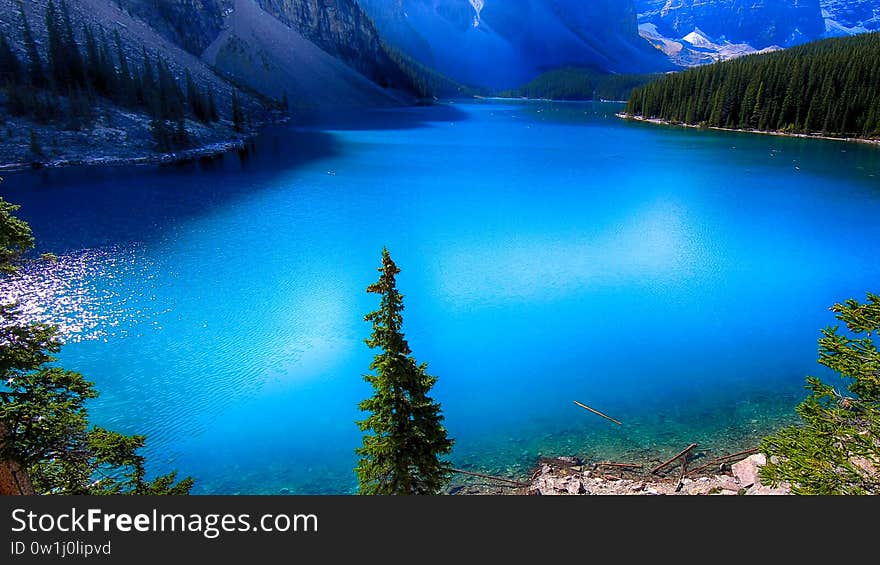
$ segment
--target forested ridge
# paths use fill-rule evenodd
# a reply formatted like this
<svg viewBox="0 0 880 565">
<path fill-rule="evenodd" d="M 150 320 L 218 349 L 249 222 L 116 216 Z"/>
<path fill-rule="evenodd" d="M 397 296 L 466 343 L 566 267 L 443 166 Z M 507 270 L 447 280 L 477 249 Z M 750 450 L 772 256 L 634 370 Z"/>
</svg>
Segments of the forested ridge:
<svg viewBox="0 0 880 565">
<path fill-rule="evenodd" d="M 880 139 L 880 32 L 852 37 L 824 40 L 773 53 L 749 56 L 669 75 L 633 91 L 625 111 L 627 115 L 701 126 Z"/>
<path fill-rule="evenodd" d="M 646 74 L 610 74 L 590 69 L 575 67 L 565 67 L 543 73 L 527 84 L 515 89 L 500 92 L 499 95 L 507 97 L 524 97 L 528 98 L 572 101 L 577 100 L 627 100 L 634 88 L 644 85 L 660 75 Z"/>
<path fill-rule="evenodd" d="M 0 124 L 5 125 L 6 116 L 24 118 L 37 127 L 51 125 L 67 131 L 91 130 L 103 117 L 108 122 L 107 105 L 149 116 L 149 129 L 158 151 L 163 152 L 188 148 L 193 145 L 185 122 L 189 119 L 210 128 L 223 117 L 210 84 L 200 85 L 187 68 L 176 74 L 171 65 L 161 54 L 143 47 L 139 58 L 126 55 L 123 39 L 117 29 L 110 35 L 103 27 L 84 22 L 76 24 L 68 3 L 49 1 L 42 19 L 28 17 L 22 3 L 14 16 L 21 30 L 21 44 L 17 46 L 0 29 Z M 244 132 L 247 116 L 237 92 L 233 89 L 230 115 L 234 131 Z M 35 158 L 43 157 L 43 149 L 31 127 L 31 155 Z M 46 34 L 37 34 L 38 26 L 42 26 Z"/>
</svg>

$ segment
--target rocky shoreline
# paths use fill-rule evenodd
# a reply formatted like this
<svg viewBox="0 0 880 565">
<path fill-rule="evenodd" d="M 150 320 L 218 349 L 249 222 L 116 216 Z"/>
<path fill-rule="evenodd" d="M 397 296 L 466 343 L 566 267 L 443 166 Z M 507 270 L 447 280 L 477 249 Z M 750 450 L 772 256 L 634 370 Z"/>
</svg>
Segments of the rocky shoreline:
<svg viewBox="0 0 880 565">
<path fill-rule="evenodd" d="M 475 481 L 451 488 L 448 495 L 543 495 L 653 496 L 664 495 L 679 496 L 688 495 L 791 495 L 790 486 L 785 483 L 775 488 L 761 483 L 757 470 L 767 462 L 765 454 L 755 453 L 737 462 L 720 464 L 710 472 L 683 476 L 675 469 L 666 476 L 651 474 L 638 467 L 616 466 L 586 463 L 575 457 L 542 458 L 528 481 L 516 484 L 512 481 L 505 483 L 488 479 L 482 482 Z"/>
<path fill-rule="evenodd" d="M 181 150 L 163 152 L 157 151 L 150 127 L 150 118 L 146 114 L 124 110 L 102 102 L 97 108 L 95 121 L 78 129 L 70 129 L 63 124 L 38 124 L 23 118 L 7 116 L 0 129 L 0 173 L 50 168 L 86 166 L 165 165 L 212 157 L 245 149 L 262 130 L 271 125 L 288 123 L 291 118 L 279 112 L 271 112 L 254 117 L 245 132 L 236 131 L 231 122 L 224 119 L 210 125 L 188 119 L 185 124 L 191 146 Z"/>
<path fill-rule="evenodd" d="M 233 151 L 245 150 L 251 140 L 243 138 L 234 140 L 213 143 L 199 147 L 169 153 L 157 153 L 139 156 L 99 156 L 53 159 L 42 161 L 20 162 L 9 163 L 0 165 L 0 172 L 12 172 L 37 169 L 82 166 L 113 166 L 136 165 L 164 165 L 184 162 L 200 158 L 208 158 L 218 156 Z"/>
<path fill-rule="evenodd" d="M 783 137 L 810 139 L 816 139 L 867 144 L 868 145 L 880 146 L 880 140 L 874 139 L 847 137 L 838 137 L 816 134 L 793 133 L 780 131 L 769 131 L 753 129 L 745 129 L 714 127 L 704 127 L 699 125 L 680 122 L 675 122 L 657 118 L 652 118 L 620 112 L 615 115 L 623 120 L 642 122 L 657 125 L 685 127 L 686 128 L 741 133 L 745 133 Z"/>
</svg>

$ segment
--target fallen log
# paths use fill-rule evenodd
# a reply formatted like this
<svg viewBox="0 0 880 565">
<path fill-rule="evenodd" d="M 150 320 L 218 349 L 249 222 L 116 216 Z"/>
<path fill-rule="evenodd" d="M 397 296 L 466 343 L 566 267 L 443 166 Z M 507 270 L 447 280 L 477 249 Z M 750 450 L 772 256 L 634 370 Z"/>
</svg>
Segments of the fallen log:
<svg viewBox="0 0 880 565">
<path fill-rule="evenodd" d="M 728 462 L 733 459 L 750 455 L 758 451 L 758 448 L 753 448 L 742 451 L 732 454 L 714 459 L 699 467 L 690 471 L 687 475 L 693 475 L 715 465 Z"/>
<path fill-rule="evenodd" d="M 529 484 L 500 477 L 483 474 L 474 472 L 451 468 L 449 471 L 453 473 L 466 475 L 510 484 L 520 487 L 525 487 L 529 486 Z"/>
<path fill-rule="evenodd" d="M 595 414 L 613 422 L 618 425 L 623 425 L 621 422 L 603 413 L 588 406 L 577 401 L 574 401 L 574 404 Z"/>
<path fill-rule="evenodd" d="M 686 457 L 693 449 L 697 447 L 698 443 L 693 443 L 673 457 L 657 466 L 650 471 L 650 474 L 656 474 L 660 470 L 666 467 L 683 456 L 685 456 L 685 460 L 686 462 Z"/>
<path fill-rule="evenodd" d="M 619 463 L 613 462 L 600 462 L 595 464 L 597 466 L 613 467 L 625 469 L 641 469 L 644 465 L 638 464 Z"/>
</svg>

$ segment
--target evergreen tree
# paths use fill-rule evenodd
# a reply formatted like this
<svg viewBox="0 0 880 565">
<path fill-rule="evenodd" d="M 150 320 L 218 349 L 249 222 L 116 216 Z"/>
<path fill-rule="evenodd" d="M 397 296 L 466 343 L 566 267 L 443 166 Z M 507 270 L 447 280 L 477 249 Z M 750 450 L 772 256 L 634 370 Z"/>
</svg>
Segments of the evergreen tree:
<svg viewBox="0 0 880 565">
<path fill-rule="evenodd" d="M 0 87 L 12 86 L 20 84 L 22 77 L 22 65 L 16 54 L 7 40 L 6 35 L 0 32 Z"/>
<path fill-rule="evenodd" d="M 82 56 L 79 50 L 79 46 L 76 40 L 72 24 L 69 6 L 66 0 L 61 0 L 60 11 L 61 22 L 60 23 L 63 41 L 65 48 L 65 62 L 68 67 L 68 71 L 70 79 L 76 86 L 82 87 L 85 83 L 84 65 Z"/>
<path fill-rule="evenodd" d="M 240 99 L 239 99 L 237 91 L 234 90 L 232 96 L 232 120 L 235 131 L 240 133 L 244 131 L 244 115 Z"/>
<path fill-rule="evenodd" d="M 214 97 L 213 90 L 208 89 L 208 112 L 210 121 L 215 122 L 219 120 L 219 116 Z"/>
<path fill-rule="evenodd" d="M 21 207 L 7 202 L 0 196 L 0 277 L 4 273 L 10 273 L 16 271 L 16 264 L 20 259 L 34 244 L 34 239 L 27 223 L 18 218 L 13 214 Z"/>
<path fill-rule="evenodd" d="M 768 54 L 753 55 L 665 76 L 633 92 L 626 109 L 627 114 L 666 120 L 673 123 L 703 124 L 713 127 L 824 134 L 842 136 L 875 136 L 876 107 L 880 98 L 880 72 L 876 63 L 880 58 L 880 32 L 852 37 L 825 40 Z"/>
<path fill-rule="evenodd" d="M 61 31 L 58 24 L 58 15 L 53 1 L 49 0 L 46 8 L 45 19 L 48 43 L 47 50 L 47 67 L 51 87 L 56 91 L 66 91 L 70 84 L 69 67 L 67 63 L 65 51 L 67 47 L 64 43 Z"/>
<path fill-rule="evenodd" d="M 841 331 L 839 326 L 827 328 L 821 333 L 819 362 L 845 378 L 850 395 L 841 394 L 837 388 L 814 377 L 807 378 L 807 387 L 812 393 L 797 409 L 804 425 L 786 428 L 762 441 L 762 450 L 770 456 L 768 464 L 760 469 L 762 479 L 769 484 L 790 482 L 793 492 L 800 494 L 831 495 L 844 494 L 880 494 L 880 380 L 880 354 L 872 338 L 880 329 L 880 296 L 868 293 L 868 300 L 863 305 L 854 300 L 832 306 L 838 320 L 846 324 L 846 331 Z"/>
<path fill-rule="evenodd" d="M 31 86 L 39 88 L 45 86 L 47 82 L 42 63 L 31 28 L 25 13 L 24 5 L 20 3 L 19 10 L 22 28 L 23 41 L 27 55 L 28 61 L 28 78 Z"/>
<path fill-rule="evenodd" d="M 157 102 L 156 84 L 153 72 L 153 66 L 145 46 L 143 49 L 143 56 L 142 69 L 139 82 L 141 87 L 140 99 L 143 105 L 155 111 L 153 107 L 155 102 Z"/>
<path fill-rule="evenodd" d="M 29 151 L 33 157 L 43 157 L 43 151 L 35 132 L 32 127 L 29 132 Z"/>
<path fill-rule="evenodd" d="M 374 372 L 363 377 L 373 386 L 374 395 L 360 404 L 360 410 L 371 413 L 365 420 L 358 422 L 361 430 L 368 433 L 363 437 L 363 446 L 355 451 L 360 457 L 357 473 L 362 494 L 383 495 L 436 495 L 449 479 L 449 468 L 439 457 L 450 453 L 453 445 L 442 423 L 441 406 L 428 395 L 437 379 L 426 372 L 427 365 L 416 363 L 402 331 L 403 297 L 396 287 L 396 277 L 400 271 L 393 261 L 388 250 L 383 249 L 379 281 L 368 287 L 367 292 L 381 296 L 380 308 L 364 317 L 373 327 L 372 336 L 365 341 L 370 348 L 379 349 L 369 369 Z"/>
<path fill-rule="evenodd" d="M 88 78 L 89 85 L 99 92 L 103 93 L 104 91 L 100 84 L 101 66 L 100 56 L 95 36 L 91 28 L 87 25 L 84 25 L 83 33 L 85 48 L 85 73 Z"/>
<path fill-rule="evenodd" d="M 120 99 L 121 103 L 130 107 L 134 105 L 136 100 L 136 90 L 135 77 L 133 77 L 122 45 L 122 41 L 118 30 L 114 30 L 114 39 L 119 65 L 119 77 Z"/>
</svg>

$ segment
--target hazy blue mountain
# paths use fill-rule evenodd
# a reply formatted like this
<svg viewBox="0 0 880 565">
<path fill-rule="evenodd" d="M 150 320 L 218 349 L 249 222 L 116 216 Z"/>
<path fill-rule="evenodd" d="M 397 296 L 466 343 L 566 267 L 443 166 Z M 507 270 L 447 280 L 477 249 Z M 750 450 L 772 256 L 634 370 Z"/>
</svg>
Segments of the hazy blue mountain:
<svg viewBox="0 0 880 565">
<path fill-rule="evenodd" d="M 880 0 L 821 0 L 820 3 L 825 20 L 826 34 L 830 36 L 860 33 L 880 30 Z"/>
<path fill-rule="evenodd" d="M 697 29 L 714 40 L 725 39 L 731 42 L 748 44 L 757 49 L 775 46 L 786 47 L 821 37 L 825 30 L 819 0 L 636 0 L 640 16 L 640 22 L 654 24 L 660 33 L 667 37 L 681 38 Z"/>
<path fill-rule="evenodd" d="M 202 55 L 224 31 L 232 26 L 239 13 L 265 12 L 330 55 L 341 60 L 374 82 L 398 85 L 404 81 L 396 64 L 392 62 L 381 47 L 378 34 L 372 23 L 355 0 L 248 0 L 242 3 L 235 0 L 115 0 L 119 5 L 149 24 L 164 36 L 196 55 Z M 278 49 L 289 49 L 286 38 L 275 41 Z M 261 45 L 261 49 L 273 51 L 271 42 Z M 269 53 L 285 57 L 287 53 Z"/>
<path fill-rule="evenodd" d="M 577 0 L 359 0 L 387 41 L 410 56 L 461 82 L 499 88 L 521 85 L 548 69 L 564 66 L 581 66 L 609 72 L 645 72 L 668 68 L 669 64 L 664 57 L 639 37 L 635 7 L 631 0 L 594 0 L 588 3 Z"/>
</svg>

